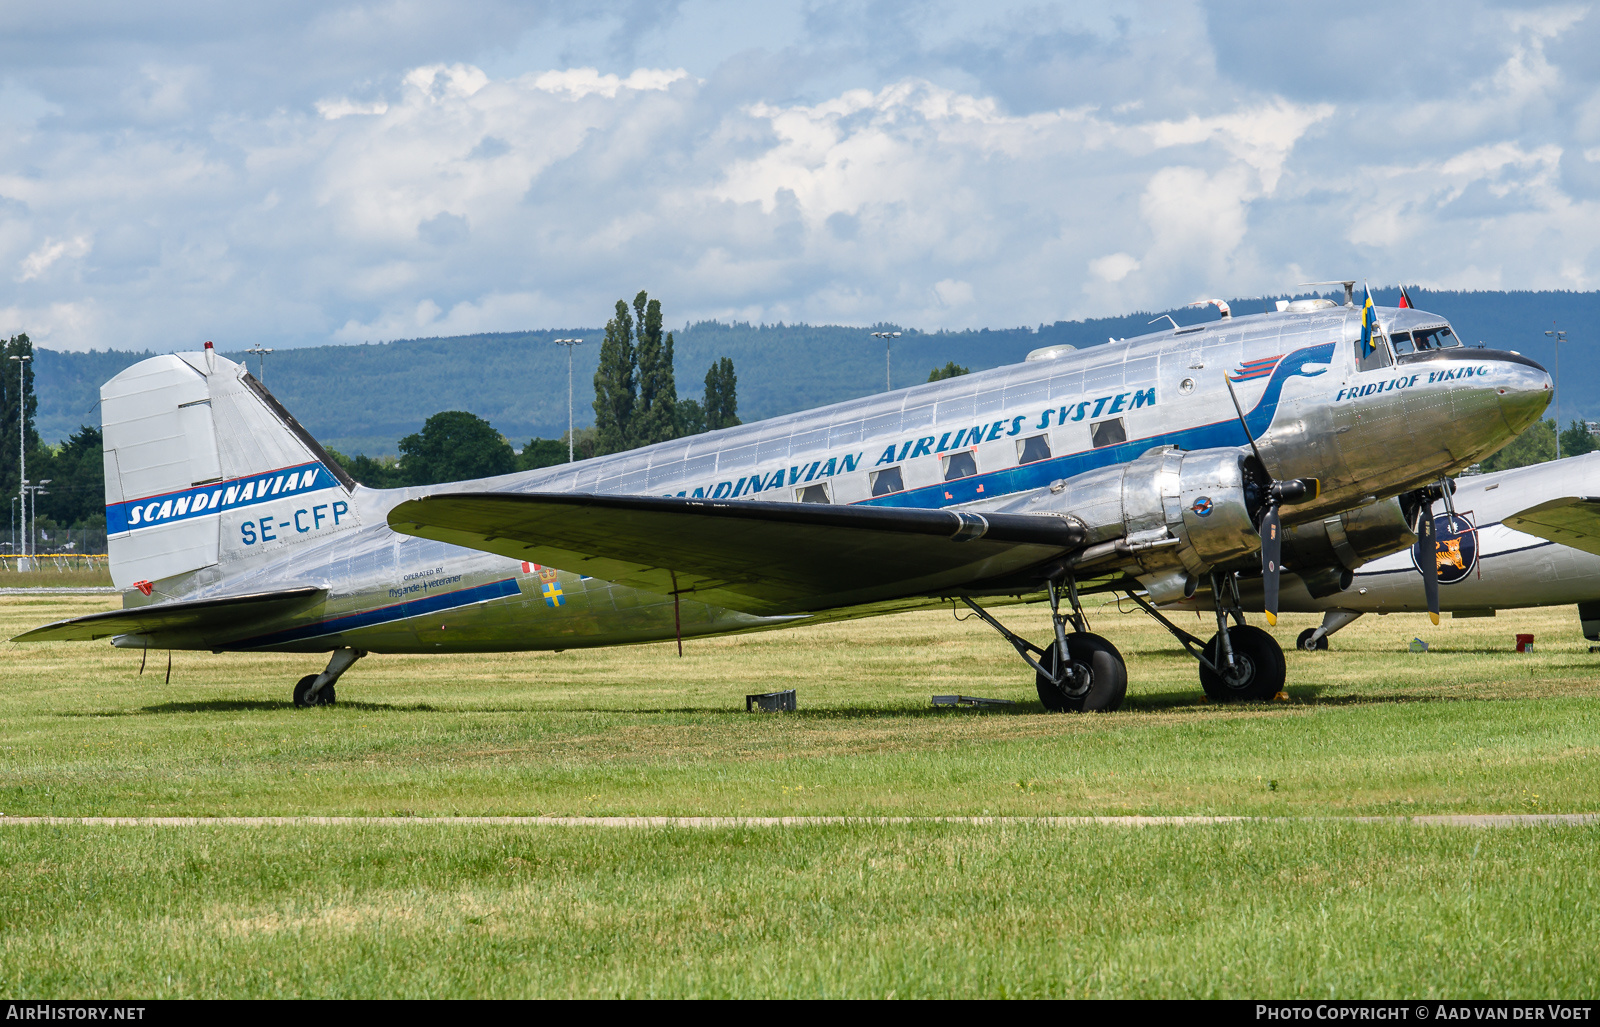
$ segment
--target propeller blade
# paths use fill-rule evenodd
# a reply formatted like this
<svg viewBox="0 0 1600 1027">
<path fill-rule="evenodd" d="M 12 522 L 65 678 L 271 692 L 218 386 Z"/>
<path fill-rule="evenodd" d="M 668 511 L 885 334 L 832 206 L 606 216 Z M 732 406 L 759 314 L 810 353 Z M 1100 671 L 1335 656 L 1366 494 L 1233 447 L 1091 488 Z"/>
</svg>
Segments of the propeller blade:
<svg viewBox="0 0 1600 1027">
<path fill-rule="evenodd" d="M 1436 534 L 1431 500 L 1422 504 L 1421 519 L 1418 533 L 1422 567 L 1422 575 L 1427 605 L 1432 623 L 1437 626 L 1440 622 L 1440 607 Z"/>
<path fill-rule="evenodd" d="M 1278 612 L 1282 540 L 1281 518 L 1277 504 L 1269 504 L 1264 512 L 1259 530 L 1262 543 L 1263 582 L 1265 603 L 1265 615 L 1270 625 L 1276 626 Z"/>
</svg>

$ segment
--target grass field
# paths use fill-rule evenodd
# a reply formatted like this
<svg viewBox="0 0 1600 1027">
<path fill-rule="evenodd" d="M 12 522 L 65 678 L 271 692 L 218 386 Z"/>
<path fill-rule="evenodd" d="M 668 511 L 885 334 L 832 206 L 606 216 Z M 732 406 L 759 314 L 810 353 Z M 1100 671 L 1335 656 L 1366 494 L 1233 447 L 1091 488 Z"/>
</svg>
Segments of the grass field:
<svg viewBox="0 0 1600 1027">
<path fill-rule="evenodd" d="M 1600 830 L 1590 827 L 1471 829 L 1318 822 L 1156 828 L 927 825 L 695 831 L 460 827 L 0 828 L 0 979 L 12 994 L 944 995 L 1586 995 L 1600 978 Z M 3 646 L 11 699 L 0 719 L 0 811 L 8 815 L 431 814 L 1237 814 L 1275 816 L 1600 811 L 1600 655 L 1590 655 L 1570 608 L 1432 625 L 1421 617 L 1366 618 L 1336 636 L 1332 653 L 1288 653 L 1290 702 L 1236 707 L 1202 704 L 1193 662 L 1143 617 L 1103 609 L 1093 619 L 1129 659 L 1130 700 L 1117 714 L 1046 716 L 1011 650 L 982 625 L 931 613 L 717 640 L 603 651 L 470 657 L 368 657 L 340 680 L 338 707 L 296 711 L 286 697 L 293 681 L 322 663 L 309 657 L 176 653 L 169 684 L 162 652 L 138 675 L 140 654 L 93 643 Z M 99 597 L 0 598 L 0 634 L 111 605 Z M 800 694 L 796 714 L 745 714 L 744 693 L 793 686 Z M 929 695 L 952 692 L 1020 700 L 1005 711 L 930 710 Z M 1285 617 L 1277 632 L 1286 644 L 1314 618 Z M 1516 631 L 1538 635 L 1535 654 L 1511 653 Z M 1043 638 L 1041 610 L 1007 614 Z M 1414 634 L 1434 645 L 1426 655 L 1404 651 Z"/>
</svg>

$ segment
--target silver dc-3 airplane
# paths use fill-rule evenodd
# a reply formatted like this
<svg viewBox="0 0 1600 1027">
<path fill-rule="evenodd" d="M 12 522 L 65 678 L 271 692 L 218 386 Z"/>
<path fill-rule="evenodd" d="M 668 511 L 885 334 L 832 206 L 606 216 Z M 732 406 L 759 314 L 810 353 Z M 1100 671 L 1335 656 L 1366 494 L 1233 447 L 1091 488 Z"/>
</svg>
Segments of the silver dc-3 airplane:
<svg viewBox="0 0 1600 1027">
<path fill-rule="evenodd" d="M 1126 666 L 1113 644 L 1088 630 L 1079 595 L 1125 589 L 1197 658 L 1202 686 L 1216 700 L 1271 698 L 1285 683 L 1284 654 L 1268 632 L 1245 623 L 1239 582 L 1260 577 L 1268 619 L 1274 618 L 1282 563 L 1316 590 L 1348 580 L 1348 561 L 1394 553 L 1433 527 L 1432 504 L 1447 495 L 1446 477 L 1497 450 L 1545 411 L 1551 380 L 1538 363 L 1510 352 L 1462 347 L 1441 319 L 1410 310 L 1377 309 L 1382 328 L 1368 352 L 1347 282 L 1345 306 L 1309 299 L 1263 314 L 1223 319 L 1085 349 L 1038 351 L 1018 364 L 548 469 L 425 488 L 373 490 L 358 485 L 242 366 L 205 351 L 153 357 L 124 370 L 102 388 L 110 565 L 125 607 L 36 628 L 18 640 L 110 639 L 118 648 L 333 653 L 325 669 L 294 686 L 296 705 L 333 703 L 335 682 L 361 655 L 568 649 L 678 639 L 965 603 L 1003 635 L 1030 667 L 1048 710 L 1116 709 L 1126 692 Z M 1006 629 L 986 607 L 1044 599 L 1052 609 L 1053 636 L 1035 644 Z M 1156 606 L 1204 598 L 1218 630 L 1207 642 L 1176 627 Z M 1421 318 L 1441 328 L 1397 354 L 1387 341 Z"/>
<path fill-rule="evenodd" d="M 1576 605 L 1584 637 L 1600 643 L 1600 452 L 1536 465 L 1457 479 L 1450 509 L 1434 514 L 1435 547 L 1430 555 L 1419 539 L 1398 552 L 1363 563 L 1354 552 L 1342 554 L 1352 574 L 1342 590 L 1314 595 L 1286 563 L 1280 602 L 1282 611 L 1324 613 L 1323 624 L 1300 633 L 1297 643 L 1303 649 L 1328 649 L 1328 637 L 1367 613 L 1420 612 L 1429 608 L 1425 572 L 1431 555 L 1439 586 L 1439 607 L 1458 618 L 1494 616 L 1498 610 Z M 1246 603 L 1260 598 L 1259 580 L 1248 580 L 1240 587 Z M 1395 500 L 1387 500 L 1387 517 L 1405 516 Z M 1300 528 L 1285 533 L 1290 541 Z"/>
</svg>

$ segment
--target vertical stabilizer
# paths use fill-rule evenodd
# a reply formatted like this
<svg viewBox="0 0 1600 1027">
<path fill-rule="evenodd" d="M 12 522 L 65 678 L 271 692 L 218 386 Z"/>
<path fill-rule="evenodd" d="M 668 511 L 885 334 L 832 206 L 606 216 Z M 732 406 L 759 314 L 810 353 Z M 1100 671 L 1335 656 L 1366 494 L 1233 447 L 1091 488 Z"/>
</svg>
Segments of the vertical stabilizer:
<svg viewBox="0 0 1600 1027">
<path fill-rule="evenodd" d="M 120 589 L 140 587 L 209 567 L 259 561 L 291 546 L 357 526 L 356 511 L 349 498 L 355 483 L 243 366 L 216 355 L 209 342 L 204 353 L 155 356 L 126 369 L 101 388 L 105 451 L 108 544 L 113 582 Z"/>
</svg>

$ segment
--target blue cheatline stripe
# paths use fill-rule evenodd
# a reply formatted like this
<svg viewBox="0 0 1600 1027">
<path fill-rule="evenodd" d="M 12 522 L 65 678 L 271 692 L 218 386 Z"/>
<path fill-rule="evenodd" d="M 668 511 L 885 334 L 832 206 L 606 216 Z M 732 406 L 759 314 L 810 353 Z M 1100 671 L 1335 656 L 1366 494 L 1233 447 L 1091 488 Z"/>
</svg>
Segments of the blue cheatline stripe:
<svg viewBox="0 0 1600 1027">
<path fill-rule="evenodd" d="M 238 509 L 272 501 L 283 496 L 305 494 L 338 486 L 338 479 L 320 462 L 309 462 L 164 494 L 111 504 L 106 507 L 107 531 L 113 535 L 214 514 L 224 509 Z"/>
<path fill-rule="evenodd" d="M 515 577 L 481 585 L 358 612 L 307 625 L 231 643 L 230 647 L 257 648 L 349 631 L 502 598 L 514 597 L 521 593 Z"/>
<path fill-rule="evenodd" d="M 1237 418 L 1162 434 L 1092 450 L 868 499 L 855 505 L 909 508 L 939 508 L 1038 489 L 1097 468 L 1131 461 L 1154 446 L 1173 445 L 1188 451 L 1211 448 L 1247 446 L 1249 441 Z M 1302 370 L 1308 364 L 1327 365 L 1333 361 L 1335 343 L 1317 345 L 1291 353 L 1279 364 L 1258 403 L 1246 416 L 1252 437 L 1258 438 L 1269 428 L 1278 406 L 1283 386 L 1290 376 L 1314 377 L 1325 373 L 1326 368 L 1312 371 Z"/>
</svg>

